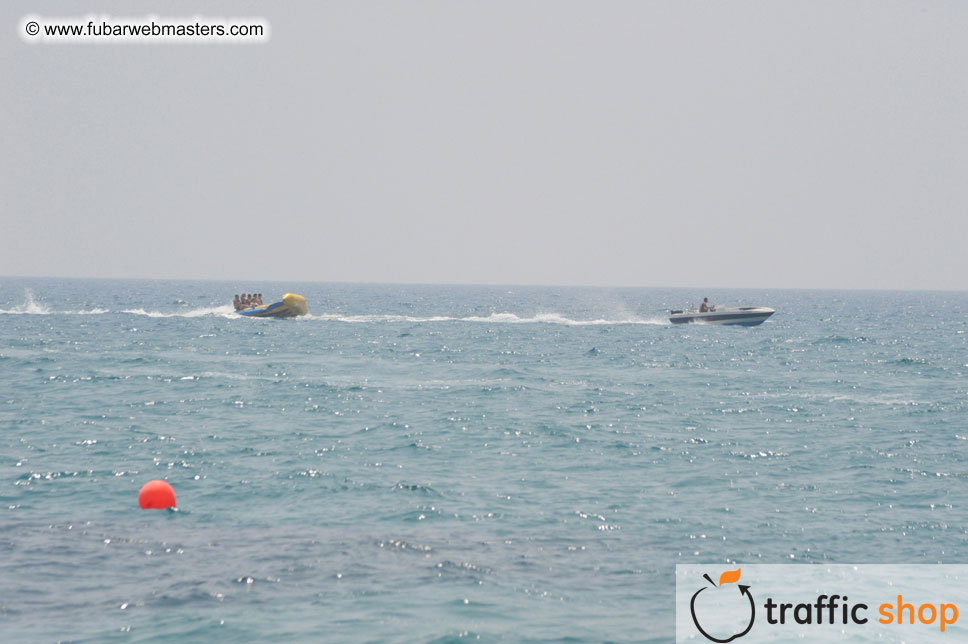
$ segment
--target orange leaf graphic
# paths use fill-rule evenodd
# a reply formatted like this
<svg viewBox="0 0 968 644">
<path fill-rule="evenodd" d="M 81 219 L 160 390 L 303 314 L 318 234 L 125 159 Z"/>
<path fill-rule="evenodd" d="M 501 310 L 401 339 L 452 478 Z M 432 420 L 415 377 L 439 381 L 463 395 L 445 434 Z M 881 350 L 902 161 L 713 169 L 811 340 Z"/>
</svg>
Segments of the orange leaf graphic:
<svg viewBox="0 0 968 644">
<path fill-rule="evenodd" d="M 719 582 L 720 586 L 727 583 L 734 583 L 739 581 L 741 573 L 741 569 L 738 569 L 734 571 L 727 571 L 721 574 Z"/>
</svg>

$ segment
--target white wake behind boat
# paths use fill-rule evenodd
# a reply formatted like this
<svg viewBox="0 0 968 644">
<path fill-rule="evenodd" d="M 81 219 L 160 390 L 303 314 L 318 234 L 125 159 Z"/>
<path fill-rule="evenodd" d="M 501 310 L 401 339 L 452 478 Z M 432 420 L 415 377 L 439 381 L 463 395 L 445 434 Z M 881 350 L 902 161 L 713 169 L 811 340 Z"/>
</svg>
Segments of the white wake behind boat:
<svg viewBox="0 0 968 644">
<path fill-rule="evenodd" d="M 673 324 L 696 323 L 719 325 L 732 325 L 753 326 L 761 324 L 775 313 L 774 309 L 766 307 L 723 307 L 704 312 L 700 312 L 694 308 L 688 311 L 678 310 L 671 310 L 669 319 Z"/>
</svg>

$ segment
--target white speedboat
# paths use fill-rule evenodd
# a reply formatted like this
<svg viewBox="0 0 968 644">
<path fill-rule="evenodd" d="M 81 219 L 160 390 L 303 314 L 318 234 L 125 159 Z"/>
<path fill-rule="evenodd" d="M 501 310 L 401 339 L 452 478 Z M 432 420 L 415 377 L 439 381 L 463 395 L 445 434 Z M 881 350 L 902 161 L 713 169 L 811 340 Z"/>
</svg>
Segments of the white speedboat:
<svg viewBox="0 0 968 644">
<path fill-rule="evenodd" d="M 688 311 L 678 310 L 671 310 L 669 319 L 673 324 L 694 323 L 721 325 L 734 325 L 753 326 L 761 324 L 775 312 L 773 308 L 763 307 L 718 307 L 704 313 L 692 308 Z"/>
</svg>

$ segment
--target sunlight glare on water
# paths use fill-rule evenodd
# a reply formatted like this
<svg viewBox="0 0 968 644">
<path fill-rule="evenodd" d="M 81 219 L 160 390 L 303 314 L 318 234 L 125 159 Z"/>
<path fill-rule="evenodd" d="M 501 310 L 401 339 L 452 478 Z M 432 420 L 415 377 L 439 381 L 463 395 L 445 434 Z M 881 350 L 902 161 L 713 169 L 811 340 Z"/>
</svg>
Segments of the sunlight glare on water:
<svg viewBox="0 0 968 644">
<path fill-rule="evenodd" d="M 677 563 L 959 563 L 966 558 L 964 521 L 966 353 L 968 294 L 956 293 L 777 291 L 405 286 L 17 279 L 0 279 L 0 495 L 4 630 L 13 641 L 271 641 L 450 642 L 669 641 L 674 631 L 674 568 Z M 672 326 L 666 311 L 694 304 L 705 295 L 722 304 L 771 306 L 778 313 L 760 327 Z M 294 320 L 240 319 L 227 303 L 238 290 L 306 295 L 311 315 Z M 151 479 L 166 479 L 178 494 L 178 511 L 140 511 L 137 491 Z"/>
</svg>

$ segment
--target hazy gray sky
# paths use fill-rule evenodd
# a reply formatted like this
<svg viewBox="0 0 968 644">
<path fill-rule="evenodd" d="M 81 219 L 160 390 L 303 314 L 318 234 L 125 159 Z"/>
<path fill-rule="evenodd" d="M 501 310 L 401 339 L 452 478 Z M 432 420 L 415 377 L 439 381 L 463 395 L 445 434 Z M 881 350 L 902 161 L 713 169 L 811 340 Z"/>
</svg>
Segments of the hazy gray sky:
<svg viewBox="0 0 968 644">
<path fill-rule="evenodd" d="M 515 1 L 199 2 L 37 2 L 3 2 L 0 54 L 4 70 L 0 95 L 0 275 L 659 286 L 967 289 L 968 274 L 968 2 L 853 2 Z M 119 16 L 263 16 L 272 24 L 271 41 L 265 45 L 30 45 L 21 40 L 17 25 L 25 14 L 77 16 L 101 12 Z"/>
</svg>

